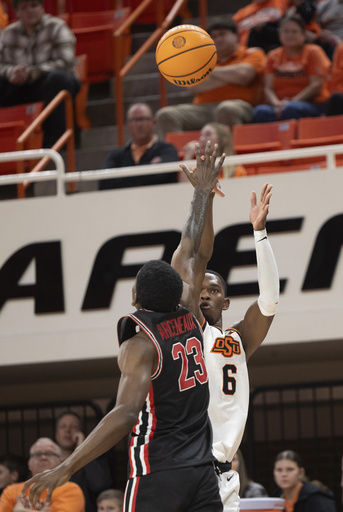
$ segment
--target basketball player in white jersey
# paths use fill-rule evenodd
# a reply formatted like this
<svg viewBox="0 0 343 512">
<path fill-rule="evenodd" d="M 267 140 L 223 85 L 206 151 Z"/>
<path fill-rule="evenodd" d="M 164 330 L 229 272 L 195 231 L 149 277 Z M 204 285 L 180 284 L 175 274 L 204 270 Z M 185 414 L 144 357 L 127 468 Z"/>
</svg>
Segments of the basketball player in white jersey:
<svg viewBox="0 0 343 512">
<path fill-rule="evenodd" d="M 211 199 L 211 206 L 199 250 L 195 258 L 190 255 L 189 248 L 190 243 L 183 230 L 180 244 L 173 256 L 172 265 L 178 272 L 185 283 L 190 283 L 193 273 L 204 276 L 202 291 L 198 300 L 198 305 L 194 310 L 190 302 L 184 303 L 195 315 L 203 327 L 205 359 L 209 379 L 210 397 L 209 414 L 213 429 L 213 450 L 218 463 L 218 479 L 224 512 L 239 512 L 239 475 L 231 469 L 231 461 L 241 442 L 247 418 L 249 401 L 249 384 L 247 362 L 250 357 L 265 339 L 277 309 L 279 298 L 279 276 L 274 256 L 266 232 L 266 220 L 269 209 L 272 186 L 265 183 L 258 202 L 254 191 L 251 196 L 250 220 L 253 228 L 257 260 L 258 280 L 260 294 L 258 298 L 247 310 L 242 320 L 224 331 L 222 327 L 222 311 L 229 309 L 230 300 L 226 295 L 226 283 L 220 275 L 205 269 L 212 254 L 214 238 L 212 214 L 213 193 Z M 189 168 L 186 173 L 189 178 Z"/>
</svg>

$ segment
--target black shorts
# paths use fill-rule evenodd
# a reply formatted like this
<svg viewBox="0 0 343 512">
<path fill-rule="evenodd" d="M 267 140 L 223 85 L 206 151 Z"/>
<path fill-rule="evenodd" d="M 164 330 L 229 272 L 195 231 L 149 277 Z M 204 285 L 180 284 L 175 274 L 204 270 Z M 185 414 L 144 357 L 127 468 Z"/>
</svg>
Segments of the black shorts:
<svg viewBox="0 0 343 512">
<path fill-rule="evenodd" d="M 219 493 L 217 477 L 214 470 L 212 463 L 201 466 L 166 470 L 134 478 L 128 480 L 125 493 L 123 512 L 222 512 L 223 508 Z"/>
</svg>

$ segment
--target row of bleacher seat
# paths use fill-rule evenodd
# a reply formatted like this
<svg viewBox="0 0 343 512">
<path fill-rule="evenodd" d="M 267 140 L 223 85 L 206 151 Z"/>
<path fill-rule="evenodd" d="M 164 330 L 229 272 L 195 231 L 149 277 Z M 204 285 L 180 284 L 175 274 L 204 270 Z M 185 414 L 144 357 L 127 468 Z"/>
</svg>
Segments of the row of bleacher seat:
<svg viewBox="0 0 343 512">
<path fill-rule="evenodd" d="M 17 151 L 17 140 L 31 124 L 41 113 L 44 107 L 43 102 L 38 102 L 0 109 L 0 153 L 5 152 Z M 86 114 L 86 106 L 87 102 L 89 85 L 87 75 L 87 68 L 88 58 L 86 53 L 77 57 L 76 62 L 76 71 L 82 83 L 81 88 L 75 99 L 75 115 L 76 121 L 81 129 L 87 129 L 91 126 Z M 24 145 L 24 150 L 39 149 L 42 147 L 43 134 L 41 125 L 33 132 Z M 0 163 L 0 175 L 11 174 L 16 172 L 16 162 Z M 33 168 L 35 162 L 31 161 L 27 163 L 27 169 Z"/>
<path fill-rule="evenodd" d="M 247 154 L 318 146 L 334 144 L 343 144 L 343 115 L 329 117 L 307 118 L 302 119 L 259 124 L 246 124 L 234 126 L 232 131 L 233 139 L 233 145 L 236 155 Z M 307 159 L 299 158 L 292 160 L 264 163 L 260 163 L 255 166 L 249 164 L 246 168 L 248 174 L 258 174 L 270 172 L 283 172 L 326 167 L 326 160 L 322 157 L 312 157 Z M 166 141 L 172 143 L 177 147 L 180 159 L 184 158 L 182 150 L 186 143 L 199 138 L 200 130 L 185 132 L 169 132 L 166 136 Z M 337 157 L 337 164 L 343 165 L 343 155 Z"/>
<path fill-rule="evenodd" d="M 236 154 L 247 154 L 318 146 L 334 144 L 343 144 L 343 115 L 314 118 L 305 118 L 298 120 L 281 121 L 273 123 L 237 125 L 233 127 L 233 146 Z M 43 103 L 34 103 L 13 107 L 0 109 L 0 152 L 16 151 L 16 142 L 18 138 L 43 110 Z M 322 168 L 326 166 L 326 159 L 322 157 L 312 157 L 266 163 L 260 163 L 255 166 L 250 164 L 246 168 L 248 174 L 257 174 L 275 172 L 285 172 L 315 168 Z M 200 130 L 195 131 L 169 132 L 166 136 L 166 141 L 174 144 L 178 150 L 180 159 L 183 158 L 183 147 L 187 142 L 199 139 Z M 42 141 L 42 132 L 41 127 L 36 129 L 27 142 L 25 149 L 36 149 L 41 147 Z M 0 174 L 7 174 L 15 172 L 15 163 L 9 162 L 0 165 Z M 337 165 L 343 165 L 343 154 L 337 156 Z"/>
<path fill-rule="evenodd" d="M 131 8 L 127 7 L 121 9 L 90 12 L 77 12 L 70 14 L 67 13 L 61 16 L 69 26 L 76 38 L 76 55 L 86 54 L 88 57 L 88 71 L 87 76 L 90 83 L 105 81 L 111 79 L 114 75 L 114 61 L 115 57 L 114 34 L 129 16 L 131 12 Z M 129 31 L 126 31 L 125 41 L 122 47 L 121 60 L 130 55 L 131 47 L 131 39 Z"/>
</svg>

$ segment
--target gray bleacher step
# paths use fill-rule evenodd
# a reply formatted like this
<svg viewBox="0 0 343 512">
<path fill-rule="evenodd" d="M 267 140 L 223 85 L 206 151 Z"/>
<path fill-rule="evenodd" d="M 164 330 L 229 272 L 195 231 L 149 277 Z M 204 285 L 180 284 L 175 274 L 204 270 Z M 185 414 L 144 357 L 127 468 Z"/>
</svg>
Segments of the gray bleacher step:
<svg viewBox="0 0 343 512">
<path fill-rule="evenodd" d="M 108 146 L 103 146 L 96 148 L 80 149 L 75 152 L 75 167 L 77 172 L 89 170 L 93 170 L 102 169 L 104 165 L 105 160 L 108 154 L 115 146 L 115 144 Z"/>
<path fill-rule="evenodd" d="M 116 104 L 114 98 L 109 98 L 105 99 L 88 101 L 87 108 L 87 115 L 90 121 L 92 128 L 112 126 L 116 124 Z M 138 102 L 147 102 L 155 112 L 160 106 L 160 97 L 159 90 L 153 91 L 146 91 L 142 96 L 142 91 L 135 87 L 131 89 L 132 95 L 124 97 L 124 110 L 126 110 L 130 104 Z M 187 88 L 183 88 L 173 87 L 171 83 L 171 91 L 167 91 L 167 95 L 168 105 L 174 105 L 180 103 L 192 102 L 192 95 L 188 92 Z"/>
<path fill-rule="evenodd" d="M 115 147 L 117 144 L 117 136 L 118 130 L 116 125 L 112 125 L 110 126 L 100 127 L 82 131 L 81 136 L 81 150 L 85 150 L 89 149 L 98 148 L 103 146 L 107 147 Z M 125 126 L 124 128 L 125 136 L 127 136 L 127 132 Z"/>
<path fill-rule="evenodd" d="M 156 62 L 155 58 L 155 54 L 156 53 L 148 51 L 150 52 L 145 53 L 137 62 L 128 72 L 126 76 L 145 74 L 152 72 L 156 72 L 158 71 Z"/>
</svg>

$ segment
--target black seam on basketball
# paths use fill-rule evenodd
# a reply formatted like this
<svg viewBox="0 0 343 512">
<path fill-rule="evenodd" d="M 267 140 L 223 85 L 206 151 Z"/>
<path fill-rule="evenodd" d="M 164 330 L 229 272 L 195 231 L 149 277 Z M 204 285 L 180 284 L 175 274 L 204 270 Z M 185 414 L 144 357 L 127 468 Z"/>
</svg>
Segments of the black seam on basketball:
<svg viewBox="0 0 343 512">
<path fill-rule="evenodd" d="M 187 75 L 170 75 L 164 72 L 160 71 L 161 73 L 164 77 L 168 77 L 178 79 L 187 78 L 185 77 L 191 76 L 195 74 L 205 67 L 206 67 L 216 54 L 217 52 L 215 51 L 212 55 L 210 59 L 200 68 L 198 69 L 193 71 Z"/>
<path fill-rule="evenodd" d="M 190 48 L 179 53 L 175 55 L 173 55 L 165 59 L 158 63 L 157 62 L 157 66 L 159 66 L 164 63 L 173 58 L 178 57 L 186 53 L 199 49 L 211 46 L 214 46 L 213 42 L 212 44 L 208 44 Z M 215 50 L 215 54 L 217 53 Z M 212 57 L 210 58 L 213 58 L 213 54 Z"/>
</svg>

